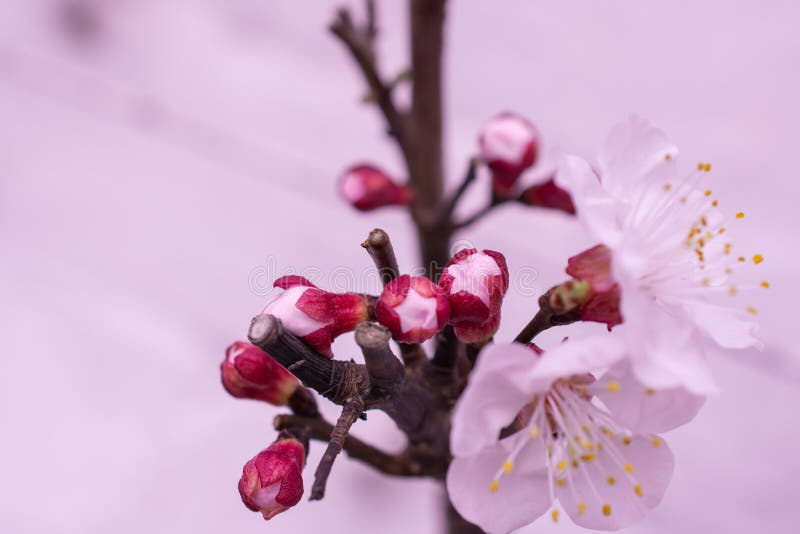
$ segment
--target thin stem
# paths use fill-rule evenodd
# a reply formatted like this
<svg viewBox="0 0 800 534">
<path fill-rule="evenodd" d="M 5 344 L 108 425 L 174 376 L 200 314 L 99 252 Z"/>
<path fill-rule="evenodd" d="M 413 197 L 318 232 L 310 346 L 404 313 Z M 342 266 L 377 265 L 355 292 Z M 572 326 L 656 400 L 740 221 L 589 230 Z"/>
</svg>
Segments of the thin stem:
<svg viewBox="0 0 800 534">
<path fill-rule="evenodd" d="M 424 476 L 418 463 L 409 460 L 403 455 L 389 454 L 378 449 L 349 434 L 344 441 L 344 445 L 342 449 L 349 457 L 362 462 L 382 473 L 389 475 L 406 477 L 417 476 Z M 308 432 L 309 438 L 319 441 L 328 442 L 334 428 L 329 422 L 320 417 L 310 418 L 284 414 L 276 417 L 274 421 L 274 426 L 277 431 L 286 428 L 301 428 Z"/>
<path fill-rule="evenodd" d="M 476 157 L 470 159 L 467 170 L 461 183 L 450 199 L 445 209 L 442 214 L 443 223 L 449 223 L 454 213 L 459 202 L 468 188 L 473 183 L 477 176 L 477 169 L 480 159 Z"/>
<path fill-rule="evenodd" d="M 336 424 L 331 433 L 327 448 L 315 472 L 315 480 L 312 487 L 310 500 L 319 500 L 324 497 L 326 484 L 334 462 L 336 458 L 344 446 L 349 430 L 364 410 L 364 400 L 360 397 L 353 397 L 345 402 L 340 416 Z"/>
<path fill-rule="evenodd" d="M 390 239 L 387 233 L 383 229 L 376 228 L 371 231 L 368 237 L 361 245 L 369 254 L 378 270 L 382 283 L 384 286 L 399 276 L 399 268 L 395 253 Z"/>
<path fill-rule="evenodd" d="M 473 224 L 495 209 L 495 208 L 508 202 L 511 199 L 497 198 L 495 197 L 486 205 L 474 214 L 463 220 L 454 224 L 454 229 L 463 229 Z"/>
<path fill-rule="evenodd" d="M 535 315 L 517 336 L 514 341 L 518 343 L 530 343 L 538 334 L 555 325 L 551 322 L 552 314 L 549 310 L 540 309 Z"/>
</svg>

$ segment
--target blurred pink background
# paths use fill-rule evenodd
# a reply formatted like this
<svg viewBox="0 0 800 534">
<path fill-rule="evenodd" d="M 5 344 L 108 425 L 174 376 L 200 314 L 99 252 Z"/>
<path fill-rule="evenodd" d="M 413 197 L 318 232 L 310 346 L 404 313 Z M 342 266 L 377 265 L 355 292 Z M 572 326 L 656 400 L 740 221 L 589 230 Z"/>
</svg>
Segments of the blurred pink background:
<svg viewBox="0 0 800 534">
<path fill-rule="evenodd" d="M 375 111 L 358 104 L 365 87 L 342 47 L 324 31 L 338 2 L 274 0 L 73 0 L 71 11 L 63 0 L 5 0 L 0 5 L 0 327 L 5 352 L 0 364 L 0 531 L 25 533 L 326 532 L 439 533 L 441 494 L 434 482 L 389 480 L 343 457 L 336 464 L 324 502 L 305 503 L 267 523 L 243 507 L 235 487 L 244 462 L 272 440 L 272 409 L 228 397 L 219 385 L 218 366 L 227 343 L 242 336 L 265 297 L 252 289 L 251 274 L 264 267 L 364 270 L 370 262 L 358 245 L 373 226 L 385 227 L 395 239 L 402 267 L 409 269 L 417 262 L 410 224 L 399 210 L 360 216 L 338 201 L 333 190 L 335 174 L 354 160 L 371 159 L 398 173 L 402 167 Z M 661 506 L 631 533 L 792 533 L 800 463 L 796 450 L 800 373 L 795 334 L 797 199 L 799 195 L 800 45 L 797 3 L 788 1 L 550 2 L 516 0 L 503 2 L 451 2 L 447 35 L 447 157 L 450 185 L 456 183 L 475 144 L 475 131 L 488 116 L 507 107 L 526 114 L 540 127 L 548 153 L 559 147 L 591 158 L 608 128 L 633 110 L 659 123 L 681 147 L 687 166 L 698 160 L 713 162 L 712 188 L 729 211 L 746 211 L 736 244 L 767 256 L 760 268 L 773 287 L 751 302 L 759 307 L 766 352 L 713 356 L 721 391 L 691 425 L 668 435 L 678 460 L 673 482 Z M 534 268 L 539 291 L 561 280 L 564 259 L 589 244 L 577 224 L 564 216 L 512 207 L 496 213 L 461 236 L 480 246 L 504 251 L 512 269 Z M 382 59 L 386 72 L 405 67 L 405 2 L 381 1 Z M 510 292 L 499 339 L 509 339 L 531 315 L 536 297 Z M 390 448 L 400 448 L 402 438 L 383 415 L 371 412 L 369 424 L 357 423 L 355 433 Z M 576 526 L 544 520 L 520 532 L 574 532 Z M 340 357 L 357 355 L 351 340 L 342 338 L 335 347 Z M 309 462 L 316 464 L 322 446 L 314 444 Z M 469 199 L 473 207 L 482 202 L 478 186 Z M 567 333 L 548 332 L 550 342 Z"/>
</svg>

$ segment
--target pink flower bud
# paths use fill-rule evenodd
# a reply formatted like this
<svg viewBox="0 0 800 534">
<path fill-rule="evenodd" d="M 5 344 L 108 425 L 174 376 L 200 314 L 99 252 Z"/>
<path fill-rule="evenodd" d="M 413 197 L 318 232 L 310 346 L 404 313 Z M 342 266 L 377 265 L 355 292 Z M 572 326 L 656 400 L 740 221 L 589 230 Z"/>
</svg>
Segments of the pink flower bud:
<svg viewBox="0 0 800 534">
<path fill-rule="evenodd" d="M 439 284 L 449 297 L 451 306 L 451 316 L 450 321 L 454 323 L 464 321 L 483 322 L 499 311 L 509 282 L 509 273 L 504 256 L 499 252 L 488 250 L 480 252 L 476 249 L 464 249 L 454 255 L 446 266 L 439 280 Z"/>
<path fill-rule="evenodd" d="M 507 197 L 521 174 L 534 163 L 538 152 L 539 136 L 538 132 L 531 122 L 519 115 L 511 112 L 503 112 L 490 119 L 483 127 L 479 136 L 479 144 L 482 157 L 493 172 L 493 183 L 495 194 L 500 197 Z"/>
<path fill-rule="evenodd" d="M 555 184 L 555 180 L 552 178 L 544 182 L 531 186 L 524 190 L 520 196 L 519 201 L 527 205 L 559 210 L 574 215 L 576 212 L 572 199 L 569 193 Z"/>
<path fill-rule="evenodd" d="M 296 378 L 260 348 L 244 341 L 236 341 L 226 349 L 226 357 L 221 366 L 222 383 L 226 390 L 234 397 L 261 400 L 277 406 L 287 405 L 300 384 Z"/>
<path fill-rule="evenodd" d="M 238 488 L 243 502 L 251 510 L 261 512 L 266 521 L 300 502 L 303 492 L 303 482 L 301 473 L 305 462 L 305 446 L 299 441 L 289 436 L 276 441 L 245 464 Z"/>
<path fill-rule="evenodd" d="M 576 280 L 587 283 L 588 290 L 582 298 L 580 308 L 581 320 L 604 323 L 610 328 L 623 322 L 620 310 L 620 294 L 619 287 L 612 275 L 610 250 L 605 245 L 598 245 L 571 257 L 568 261 L 566 272 Z"/>
<path fill-rule="evenodd" d="M 454 332 L 457 338 L 464 343 L 477 344 L 483 343 L 491 339 L 499 328 L 501 316 L 499 311 L 481 323 L 470 321 L 465 321 L 453 323 Z"/>
<path fill-rule="evenodd" d="M 348 168 L 341 176 L 339 180 L 339 190 L 341 195 L 347 202 L 360 211 L 370 211 L 384 206 L 397 205 L 408 205 L 410 198 L 408 187 L 397 184 L 385 173 L 376 167 L 369 165 L 363 164 Z"/>
<path fill-rule="evenodd" d="M 444 327 L 450 316 L 450 304 L 442 289 L 425 277 L 412 277 L 408 275 L 403 275 L 387 284 L 376 305 L 376 316 L 378 321 L 389 329 L 396 341 L 408 343 L 420 343 L 430 338 Z"/>
<path fill-rule="evenodd" d="M 332 358 L 331 345 L 337 335 L 353 330 L 358 323 L 368 319 L 368 300 L 362 295 L 352 293 L 340 294 L 330 293 L 320 289 L 304 277 L 293 275 L 288 275 L 275 280 L 274 287 L 284 288 L 284 292 L 271 299 L 262 309 L 261 314 L 271 314 L 279 318 L 287 330 L 302 340 L 312 348 Z"/>
</svg>

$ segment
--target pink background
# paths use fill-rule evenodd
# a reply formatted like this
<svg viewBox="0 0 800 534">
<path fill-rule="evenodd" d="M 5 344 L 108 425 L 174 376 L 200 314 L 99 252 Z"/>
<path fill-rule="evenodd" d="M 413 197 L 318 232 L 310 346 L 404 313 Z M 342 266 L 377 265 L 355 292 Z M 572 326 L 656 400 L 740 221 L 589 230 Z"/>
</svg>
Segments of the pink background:
<svg viewBox="0 0 800 534">
<path fill-rule="evenodd" d="M 335 2 L 275 0 L 85 0 L 96 9 L 96 33 L 80 38 L 66 30 L 57 0 L 5 0 L 0 3 L 0 327 L 5 351 L 0 363 L 0 531 L 45 533 L 314 532 L 439 533 L 440 493 L 432 482 L 388 480 L 344 458 L 336 464 L 325 501 L 303 504 L 267 524 L 243 508 L 235 488 L 242 464 L 271 440 L 272 409 L 229 398 L 219 386 L 218 367 L 225 345 L 245 335 L 248 322 L 264 300 L 248 281 L 260 267 L 364 270 L 370 263 L 358 244 L 376 224 L 391 232 L 404 268 L 416 265 L 410 224 L 399 210 L 361 216 L 341 205 L 332 189 L 338 170 L 365 157 L 399 173 L 401 164 L 374 111 L 358 104 L 364 86 L 345 53 L 326 33 Z M 654 120 L 682 147 L 687 166 L 700 159 L 714 164 L 710 185 L 729 211 L 746 210 L 736 244 L 768 258 L 759 268 L 774 287 L 743 303 L 759 306 L 767 351 L 712 357 L 723 394 L 712 400 L 693 424 L 667 436 L 678 458 L 674 481 L 661 506 L 631 533 L 793 532 L 800 461 L 796 450 L 800 370 L 794 343 L 799 180 L 800 45 L 796 2 L 546 2 L 452 2 L 447 33 L 447 157 L 450 185 L 456 183 L 483 120 L 506 107 L 529 115 L 543 131 L 546 152 L 559 147 L 592 157 L 607 128 L 633 110 Z M 461 237 L 506 254 L 512 269 L 535 269 L 538 291 L 562 280 L 563 259 L 589 244 L 577 224 L 563 216 L 511 207 L 493 215 Z M 383 2 L 381 51 L 386 71 L 403 68 L 405 17 L 401 2 Z M 536 298 L 513 290 L 506 301 L 500 339 L 512 337 L 530 314 Z M 386 418 L 376 412 L 354 432 L 390 449 L 401 447 L 401 437 Z M 544 521 L 522 532 L 572 532 L 576 527 Z M 335 345 L 340 358 L 357 354 L 349 338 Z M 322 448 L 315 443 L 309 460 L 314 466 Z M 470 205 L 483 201 L 477 187 Z"/>
</svg>

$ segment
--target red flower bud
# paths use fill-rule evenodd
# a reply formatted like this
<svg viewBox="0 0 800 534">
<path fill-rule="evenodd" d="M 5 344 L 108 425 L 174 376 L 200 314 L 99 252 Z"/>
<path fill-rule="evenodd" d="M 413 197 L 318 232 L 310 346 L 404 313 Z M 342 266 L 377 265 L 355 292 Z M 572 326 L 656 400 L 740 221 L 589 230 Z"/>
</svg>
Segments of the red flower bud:
<svg viewBox="0 0 800 534">
<path fill-rule="evenodd" d="M 480 131 L 479 144 L 482 157 L 493 172 L 493 186 L 496 195 L 500 197 L 508 197 L 520 175 L 535 162 L 538 150 L 539 138 L 538 132 L 531 122 L 519 115 L 511 112 L 503 112 L 489 120 Z"/>
<path fill-rule="evenodd" d="M 301 473 L 305 462 L 305 447 L 299 440 L 287 436 L 276 441 L 245 464 L 238 488 L 243 502 L 251 510 L 261 512 L 264 518 L 268 520 L 298 503 L 303 495 L 303 482 Z"/>
<path fill-rule="evenodd" d="M 387 284 L 376 305 L 376 316 L 378 321 L 389 329 L 396 341 L 408 343 L 420 343 L 430 338 L 444 327 L 450 316 L 450 305 L 447 297 L 440 287 L 424 277 L 412 277 L 408 275 L 403 275 Z"/>
<path fill-rule="evenodd" d="M 620 290 L 612 275 L 610 250 L 605 245 L 598 245 L 571 257 L 568 261 L 566 272 L 576 280 L 588 283 L 588 290 L 582 298 L 580 308 L 581 320 L 604 323 L 610 328 L 623 322 L 620 310 Z"/>
<path fill-rule="evenodd" d="M 353 330 L 358 323 L 368 319 L 368 300 L 362 295 L 352 293 L 336 294 L 321 290 L 304 277 L 289 274 L 274 281 L 274 287 L 283 288 L 284 292 L 271 299 L 264 307 L 261 313 L 274 315 L 281 320 L 285 328 L 312 348 L 332 358 L 331 345 L 337 335 Z"/>
<path fill-rule="evenodd" d="M 277 406 L 287 405 L 300 384 L 296 378 L 260 348 L 244 341 L 236 341 L 226 349 L 226 357 L 221 366 L 222 383 L 226 390 L 234 397 L 261 400 Z"/>
<path fill-rule="evenodd" d="M 397 205 L 407 205 L 410 200 L 409 189 L 405 186 L 399 185 L 380 169 L 370 165 L 363 164 L 348 168 L 341 176 L 339 180 L 339 190 L 341 195 L 347 202 L 360 211 L 370 211 L 384 206 Z"/>
<path fill-rule="evenodd" d="M 480 252 L 475 249 L 465 249 L 453 256 L 440 277 L 439 284 L 449 297 L 451 308 L 450 323 L 454 325 L 456 336 L 462 341 L 471 343 L 488 340 L 496 331 L 499 326 L 501 304 L 509 284 L 509 274 L 505 259 L 501 253 L 489 250 Z"/>
<path fill-rule="evenodd" d="M 520 196 L 519 201 L 527 205 L 559 210 L 574 215 L 576 211 L 571 197 L 567 191 L 557 186 L 554 179 L 552 178 L 544 182 L 531 186 L 524 190 Z"/>
</svg>

